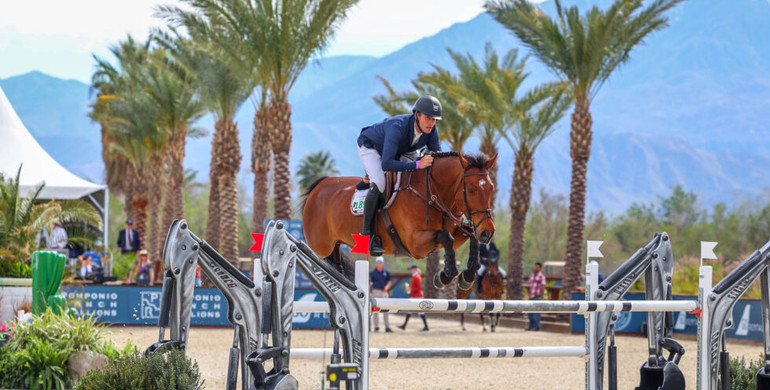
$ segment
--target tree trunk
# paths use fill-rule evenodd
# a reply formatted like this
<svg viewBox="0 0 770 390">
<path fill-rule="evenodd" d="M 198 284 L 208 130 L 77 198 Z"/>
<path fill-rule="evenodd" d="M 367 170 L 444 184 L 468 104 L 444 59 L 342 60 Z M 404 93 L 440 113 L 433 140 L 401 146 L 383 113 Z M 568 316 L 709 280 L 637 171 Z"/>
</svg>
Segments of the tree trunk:
<svg viewBox="0 0 770 390">
<path fill-rule="evenodd" d="M 292 211 L 291 196 L 291 179 L 289 154 L 292 140 L 291 127 L 291 107 L 286 101 L 271 100 L 269 108 L 269 122 L 271 129 L 271 135 L 273 152 L 275 165 L 274 174 L 274 193 L 275 219 L 291 219 L 293 215 Z"/>
<path fill-rule="evenodd" d="M 494 211 L 496 204 L 496 197 L 498 189 L 497 186 L 498 180 L 497 182 L 498 171 L 497 160 L 490 168 L 489 171 L 490 180 L 495 186 L 493 191 L 491 195 L 491 206 Z M 490 158 L 498 154 L 498 150 L 497 146 L 493 143 L 482 143 L 480 151 Z"/>
<path fill-rule="evenodd" d="M 425 298 L 435 299 L 439 298 L 440 290 L 435 287 L 433 283 L 434 277 L 436 273 L 440 272 L 440 261 L 438 251 L 439 250 L 429 253 L 426 259 L 426 267 L 424 288 Z"/>
<path fill-rule="evenodd" d="M 237 174 L 240 168 L 241 157 L 238 139 L 238 128 L 232 120 L 228 119 L 216 123 L 216 132 L 221 134 L 221 144 L 219 162 L 221 164 L 218 170 L 221 174 L 220 181 L 219 208 L 220 213 L 219 224 L 219 243 L 223 257 L 237 267 L 239 254 L 238 247 L 238 207 Z"/>
<path fill-rule="evenodd" d="M 167 166 L 168 167 L 166 181 L 165 200 L 163 209 L 162 230 L 167 231 L 174 220 L 180 219 L 184 218 L 184 172 L 183 163 L 185 151 L 185 139 L 187 130 L 186 126 L 182 126 L 180 129 L 176 129 L 170 136 L 168 141 Z"/>
<path fill-rule="evenodd" d="M 562 295 L 565 300 L 571 299 L 571 292 L 580 285 L 581 278 L 584 220 L 587 179 L 587 166 L 590 155 L 592 133 L 591 129 L 592 121 L 587 102 L 577 102 L 571 118 L 570 151 L 572 162 L 572 173 L 570 195 L 569 220 L 565 258 L 565 269 Z"/>
<path fill-rule="evenodd" d="M 215 123 L 215 130 L 212 139 L 212 144 L 209 178 L 210 184 L 208 214 L 206 229 L 205 239 L 212 247 L 218 250 L 220 249 L 220 224 L 221 216 L 220 203 L 221 177 L 224 173 L 222 172 L 220 160 L 223 147 L 221 129 L 223 125 L 219 121 Z"/>
<path fill-rule="evenodd" d="M 149 231 L 149 249 L 150 259 L 154 262 L 156 282 L 163 279 L 163 260 L 162 258 L 165 233 L 161 229 L 161 219 L 160 206 L 162 197 L 163 185 L 163 170 L 158 167 L 164 167 L 163 154 L 166 151 L 161 151 L 150 158 L 150 168 L 147 173 L 150 194 L 149 203 L 150 226 Z"/>
<path fill-rule="evenodd" d="M 253 232 L 260 233 L 264 233 L 264 220 L 267 219 L 267 213 L 269 189 L 268 184 L 268 173 L 270 169 L 271 158 L 270 160 L 271 147 L 269 129 L 267 122 L 267 115 L 263 106 L 255 113 L 254 122 L 254 129 L 251 147 L 252 147 L 252 170 L 255 174 L 254 183 L 253 216 Z"/>
<path fill-rule="evenodd" d="M 525 152 L 520 149 L 515 159 L 510 204 L 512 215 L 510 237 L 508 248 L 509 266 L 508 276 L 507 299 L 518 300 L 523 299 L 524 295 L 522 282 L 523 274 L 523 259 L 526 219 L 527 213 L 530 205 L 533 170 L 533 159 L 531 154 Z"/>
</svg>

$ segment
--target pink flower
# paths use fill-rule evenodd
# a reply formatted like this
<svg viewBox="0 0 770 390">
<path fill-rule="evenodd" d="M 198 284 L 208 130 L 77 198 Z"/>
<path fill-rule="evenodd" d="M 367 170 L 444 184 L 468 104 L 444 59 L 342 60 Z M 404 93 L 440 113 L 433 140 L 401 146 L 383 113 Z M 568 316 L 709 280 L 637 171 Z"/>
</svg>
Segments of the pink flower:
<svg viewBox="0 0 770 390">
<path fill-rule="evenodd" d="M 12 323 L 11 322 L 10 327 L 14 327 L 15 325 L 16 324 Z"/>
<path fill-rule="evenodd" d="M 2 328 L 0 328 L 0 332 L 5 332 L 6 330 L 7 329 L 5 323 L 4 325 L 3 323 Z"/>
</svg>

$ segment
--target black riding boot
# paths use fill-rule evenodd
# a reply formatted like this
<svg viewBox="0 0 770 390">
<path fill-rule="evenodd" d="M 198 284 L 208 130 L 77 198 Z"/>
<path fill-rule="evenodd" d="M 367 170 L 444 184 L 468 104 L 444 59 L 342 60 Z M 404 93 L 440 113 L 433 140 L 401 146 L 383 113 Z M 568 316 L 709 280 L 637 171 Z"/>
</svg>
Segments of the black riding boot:
<svg viewBox="0 0 770 390">
<path fill-rule="evenodd" d="M 364 220 L 361 235 L 370 236 L 369 251 L 371 256 L 381 256 L 384 252 L 380 237 L 374 234 L 378 205 L 381 195 L 377 186 L 373 182 L 370 189 L 365 198 L 364 211 Z"/>
</svg>

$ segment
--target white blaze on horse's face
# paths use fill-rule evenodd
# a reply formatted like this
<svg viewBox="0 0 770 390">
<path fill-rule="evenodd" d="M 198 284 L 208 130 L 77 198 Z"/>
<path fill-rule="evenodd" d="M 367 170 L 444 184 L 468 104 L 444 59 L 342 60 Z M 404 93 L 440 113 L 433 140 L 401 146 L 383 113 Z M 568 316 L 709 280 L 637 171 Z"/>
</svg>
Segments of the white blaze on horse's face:
<svg viewBox="0 0 770 390">
<path fill-rule="evenodd" d="M 482 179 L 481 181 L 480 179 L 479 185 L 483 190 L 486 183 L 486 180 Z"/>
</svg>

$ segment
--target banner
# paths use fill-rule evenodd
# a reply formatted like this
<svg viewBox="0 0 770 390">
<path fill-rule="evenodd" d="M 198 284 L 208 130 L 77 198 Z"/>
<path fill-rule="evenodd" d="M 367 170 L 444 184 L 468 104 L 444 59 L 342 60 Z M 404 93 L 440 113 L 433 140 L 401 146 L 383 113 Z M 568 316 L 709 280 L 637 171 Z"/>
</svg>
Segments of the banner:
<svg viewBox="0 0 770 390">
<path fill-rule="evenodd" d="M 62 292 L 68 299 L 77 298 L 84 299 L 81 303 L 82 307 L 78 314 L 82 316 L 94 315 L 97 322 L 113 325 L 157 325 L 160 311 L 161 287 L 86 286 L 82 288 L 75 286 L 62 286 Z M 196 288 L 193 294 L 191 326 L 232 326 L 227 317 L 228 302 L 219 290 L 208 288 Z M 299 328 L 330 328 L 328 313 L 294 313 L 293 318 L 293 326 Z M 302 301 L 326 301 L 316 290 L 298 289 L 295 292 L 295 300 Z"/>
</svg>

